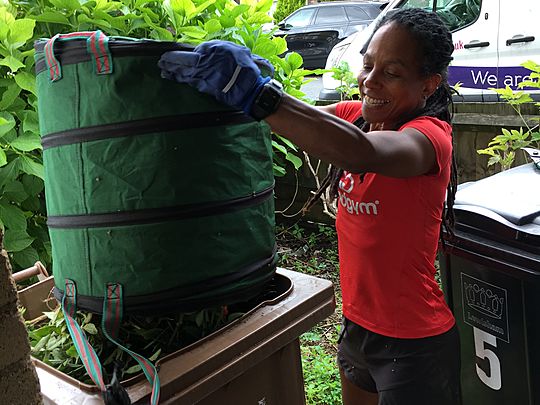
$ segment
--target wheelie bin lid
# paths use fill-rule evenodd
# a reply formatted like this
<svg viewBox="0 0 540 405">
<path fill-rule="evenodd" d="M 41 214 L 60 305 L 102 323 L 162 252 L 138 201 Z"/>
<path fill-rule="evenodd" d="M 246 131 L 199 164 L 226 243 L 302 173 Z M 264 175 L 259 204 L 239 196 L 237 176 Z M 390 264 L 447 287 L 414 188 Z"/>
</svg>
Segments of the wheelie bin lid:
<svg viewBox="0 0 540 405">
<path fill-rule="evenodd" d="M 513 168 L 480 180 L 459 185 L 454 204 L 454 210 L 456 218 L 456 229 L 483 236 L 531 251 L 540 250 L 540 171 L 533 162 Z"/>
</svg>

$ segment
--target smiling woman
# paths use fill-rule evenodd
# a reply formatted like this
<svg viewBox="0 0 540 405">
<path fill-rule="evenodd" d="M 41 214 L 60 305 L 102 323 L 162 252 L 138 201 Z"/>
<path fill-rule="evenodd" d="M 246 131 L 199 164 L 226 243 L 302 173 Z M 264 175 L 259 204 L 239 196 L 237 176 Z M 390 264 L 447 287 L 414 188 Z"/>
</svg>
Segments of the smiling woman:
<svg viewBox="0 0 540 405">
<path fill-rule="evenodd" d="M 219 54 L 220 60 L 201 71 L 200 64 L 192 65 L 189 56 L 182 52 L 165 53 L 160 64 L 164 76 L 190 85 L 258 119 L 264 119 L 276 133 L 289 138 L 305 151 L 335 165 L 322 186 L 332 186 L 339 201 L 336 223 L 339 252 L 344 321 L 338 352 L 344 404 L 460 405 L 459 362 L 459 340 L 454 318 L 435 279 L 435 260 L 441 224 L 451 228 L 453 199 L 456 185 L 453 167 L 451 115 L 448 108 L 451 103 L 451 94 L 447 81 L 447 70 L 454 48 L 451 35 L 437 14 L 420 9 L 407 9 L 387 16 L 378 24 L 366 50 L 363 70 L 358 76 L 362 101 L 341 103 L 317 108 L 281 93 L 277 84 L 263 79 L 255 64 L 244 60 L 245 50 L 218 42 L 197 47 L 195 51 L 201 60 L 211 61 Z M 242 74 L 234 77 L 236 68 L 241 68 Z M 443 209 L 446 193 L 448 210 Z"/>
<path fill-rule="evenodd" d="M 440 74 L 424 75 L 421 68 L 422 56 L 420 50 L 411 39 L 407 29 L 398 25 L 387 25 L 382 27 L 373 38 L 367 51 L 364 55 L 364 65 L 358 77 L 361 96 L 363 101 L 362 114 L 365 120 L 371 124 L 370 130 L 396 129 L 405 118 L 426 107 L 426 99 L 431 96 L 443 80 Z"/>
</svg>

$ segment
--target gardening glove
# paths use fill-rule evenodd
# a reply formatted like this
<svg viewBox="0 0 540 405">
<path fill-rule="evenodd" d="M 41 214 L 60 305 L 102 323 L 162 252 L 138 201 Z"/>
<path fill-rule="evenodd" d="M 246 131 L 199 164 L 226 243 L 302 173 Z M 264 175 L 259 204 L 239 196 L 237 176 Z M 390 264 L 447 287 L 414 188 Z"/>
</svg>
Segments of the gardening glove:
<svg viewBox="0 0 540 405">
<path fill-rule="evenodd" d="M 248 48 L 225 41 L 214 40 L 198 45 L 192 52 L 180 51 L 171 51 L 163 54 L 158 63 L 162 73 L 162 77 L 192 86 L 201 92 L 212 95 L 220 102 L 235 108 L 242 109 L 246 114 L 250 114 L 253 102 L 266 83 L 270 81 L 270 77 L 262 77 L 258 64 L 269 70 L 273 73 L 273 67 L 268 61 L 256 55 L 252 55 Z"/>
<path fill-rule="evenodd" d="M 269 71 L 269 75 L 271 78 L 274 77 L 274 73 L 275 73 L 273 65 L 266 59 L 260 56 L 255 54 L 251 54 L 251 56 L 254 62 L 259 68 L 264 70 L 265 69 Z"/>
</svg>

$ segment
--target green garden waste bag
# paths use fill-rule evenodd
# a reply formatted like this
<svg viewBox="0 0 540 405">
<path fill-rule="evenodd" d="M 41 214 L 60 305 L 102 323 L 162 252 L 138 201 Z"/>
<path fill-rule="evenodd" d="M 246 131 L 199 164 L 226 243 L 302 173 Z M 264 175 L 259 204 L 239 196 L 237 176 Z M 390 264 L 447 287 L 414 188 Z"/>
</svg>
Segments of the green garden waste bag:
<svg viewBox="0 0 540 405">
<path fill-rule="evenodd" d="M 161 313 L 165 311 L 187 311 L 248 300 L 260 294 L 275 272 L 276 264 L 271 136 L 268 125 L 229 108 L 187 86 L 161 78 L 157 63 L 162 53 L 172 50 L 192 50 L 191 46 L 170 42 L 107 37 L 98 31 L 60 35 L 35 42 L 39 118 L 45 170 L 45 193 L 52 250 L 56 297 L 61 300 L 66 296 L 66 279 L 76 285 L 76 301 L 79 308 L 102 314 L 107 287 L 111 283 L 122 286 L 125 313 Z"/>
</svg>

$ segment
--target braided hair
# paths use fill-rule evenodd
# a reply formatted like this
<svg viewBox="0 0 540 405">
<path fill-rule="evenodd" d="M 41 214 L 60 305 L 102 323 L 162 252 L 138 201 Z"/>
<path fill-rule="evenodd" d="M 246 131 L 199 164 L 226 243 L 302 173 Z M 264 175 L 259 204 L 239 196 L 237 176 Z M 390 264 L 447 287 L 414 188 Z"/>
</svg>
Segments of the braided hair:
<svg viewBox="0 0 540 405">
<path fill-rule="evenodd" d="M 441 83 L 434 93 L 427 100 L 424 108 L 416 112 L 400 124 L 404 124 L 414 118 L 421 116 L 431 116 L 451 124 L 454 111 L 452 95 L 455 91 L 448 85 L 448 66 L 452 59 L 451 55 L 454 49 L 451 33 L 437 14 L 432 12 L 417 8 L 411 8 L 388 12 L 377 24 L 371 36 L 362 49 L 364 55 L 373 36 L 382 26 L 393 23 L 406 28 L 415 40 L 423 58 L 420 64 L 423 75 L 427 76 L 438 73 L 442 78 Z M 454 223 L 453 206 L 457 184 L 457 169 L 453 150 L 452 157 L 450 180 L 447 189 L 446 208 L 443 213 L 441 225 L 451 234 Z M 331 166 L 327 176 L 321 183 L 320 187 L 305 205 L 304 210 L 310 209 L 329 186 L 332 197 L 337 197 L 338 184 L 344 170 Z M 369 125 L 361 118 L 353 123 L 366 133 L 369 129 Z"/>
</svg>

